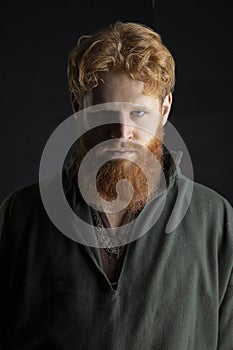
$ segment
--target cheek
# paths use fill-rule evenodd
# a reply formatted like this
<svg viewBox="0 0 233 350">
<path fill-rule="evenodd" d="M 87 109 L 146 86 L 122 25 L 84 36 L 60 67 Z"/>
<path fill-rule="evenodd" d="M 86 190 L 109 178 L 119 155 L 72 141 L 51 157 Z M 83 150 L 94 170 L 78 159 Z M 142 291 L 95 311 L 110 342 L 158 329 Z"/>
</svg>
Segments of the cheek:
<svg viewBox="0 0 233 350">
<path fill-rule="evenodd" d="M 148 121 L 144 125 L 146 124 L 146 127 L 144 126 L 140 128 L 135 128 L 135 140 L 137 140 L 143 145 L 148 145 L 153 138 L 158 135 L 160 137 L 162 125 L 162 119 L 158 117 L 158 118 Z"/>
<path fill-rule="evenodd" d="M 162 118 L 160 114 L 156 113 L 151 113 L 144 116 L 146 117 L 138 120 L 137 121 L 137 125 L 135 122 L 135 129 L 137 128 L 145 133 L 143 134 L 148 136 L 145 137 L 147 138 L 150 138 L 156 135 L 158 129 L 161 123 Z M 140 134 L 142 134 L 141 131 Z"/>
<path fill-rule="evenodd" d="M 137 141 L 141 144 L 145 146 L 150 142 L 154 135 L 153 135 L 149 132 L 147 131 L 141 130 L 137 132 L 135 132 L 135 141 Z"/>
</svg>

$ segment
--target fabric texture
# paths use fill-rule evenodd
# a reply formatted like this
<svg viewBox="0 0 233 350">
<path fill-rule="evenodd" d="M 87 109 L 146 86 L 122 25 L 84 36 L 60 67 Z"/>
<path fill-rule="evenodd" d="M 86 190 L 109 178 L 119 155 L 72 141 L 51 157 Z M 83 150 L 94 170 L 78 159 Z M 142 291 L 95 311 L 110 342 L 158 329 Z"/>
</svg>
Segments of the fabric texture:
<svg viewBox="0 0 233 350">
<path fill-rule="evenodd" d="M 176 203 L 180 185 L 188 186 L 192 181 L 180 174 L 178 166 L 168 159 L 168 163 L 172 170 L 169 174 L 169 181 L 165 204 L 159 218 L 146 234 L 127 245 L 117 284 L 114 289 L 102 267 L 99 249 L 86 246 L 72 240 L 61 233 L 49 218 L 42 204 L 38 183 L 29 185 L 10 194 L 1 205 L 0 216 L 0 343 L 2 350 L 37 350 L 41 349 L 68 350 L 124 350 L 150 350 L 154 349 L 167 350 L 233 350 L 233 210 L 229 202 L 216 192 L 198 183 L 194 183 L 191 203 L 182 221 L 171 233 L 166 233 L 166 226 Z M 81 200 L 71 185 L 67 194 L 75 210 Z M 146 223 L 140 222 L 142 229 Z"/>
</svg>

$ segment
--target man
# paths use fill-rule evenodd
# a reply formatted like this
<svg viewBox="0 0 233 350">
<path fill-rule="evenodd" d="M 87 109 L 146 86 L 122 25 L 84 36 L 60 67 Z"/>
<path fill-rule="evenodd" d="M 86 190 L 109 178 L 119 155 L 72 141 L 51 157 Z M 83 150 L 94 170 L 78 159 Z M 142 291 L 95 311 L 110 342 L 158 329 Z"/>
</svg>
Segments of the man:
<svg viewBox="0 0 233 350">
<path fill-rule="evenodd" d="M 166 122 L 171 108 L 174 83 L 174 60 L 156 32 L 141 24 L 117 22 L 92 36 L 82 37 L 70 55 L 68 66 L 68 77 L 73 108 L 80 126 L 84 131 L 71 151 L 63 172 L 63 182 L 66 198 L 75 213 L 94 226 L 96 245 L 83 244 L 63 234 L 56 226 L 43 205 L 37 183 L 18 190 L 7 197 L 1 208 L 0 284 L 1 296 L 1 344 L 3 349 L 135 349 L 178 349 L 219 349 L 233 349 L 233 231 L 233 211 L 229 203 L 217 193 L 194 182 L 191 201 L 184 216 L 170 234 L 166 233 L 166 226 L 175 208 L 175 218 L 179 216 L 180 206 L 175 204 L 185 202 L 185 197 L 179 197 L 179 186 L 189 187 L 192 181 L 180 174 L 178 161 L 163 148 L 163 126 Z M 162 207 L 160 201 L 163 197 L 166 184 L 166 197 Z M 86 240 L 88 233 L 77 228 Z M 123 179 L 128 180 L 127 184 L 118 185 Z M 54 213 L 57 209 L 58 203 L 54 201 Z M 96 174 L 96 183 L 92 178 Z"/>
</svg>

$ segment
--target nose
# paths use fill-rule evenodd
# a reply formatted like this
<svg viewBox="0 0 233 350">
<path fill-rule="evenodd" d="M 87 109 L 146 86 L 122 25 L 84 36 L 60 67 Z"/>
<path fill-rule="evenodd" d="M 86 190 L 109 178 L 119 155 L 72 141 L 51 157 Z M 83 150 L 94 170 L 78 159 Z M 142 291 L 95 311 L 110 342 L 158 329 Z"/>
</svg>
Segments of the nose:
<svg viewBox="0 0 233 350">
<path fill-rule="evenodd" d="M 116 124 L 112 124 L 114 125 L 110 133 L 110 137 L 113 138 L 134 139 L 134 134 L 132 128 L 133 127 L 124 123 L 118 123 Z"/>
<path fill-rule="evenodd" d="M 110 137 L 113 138 L 114 138 L 133 139 L 134 137 L 133 126 L 127 123 L 127 121 L 125 117 L 120 113 L 119 114 L 117 123 L 112 124 L 112 126 L 110 130 Z"/>
</svg>

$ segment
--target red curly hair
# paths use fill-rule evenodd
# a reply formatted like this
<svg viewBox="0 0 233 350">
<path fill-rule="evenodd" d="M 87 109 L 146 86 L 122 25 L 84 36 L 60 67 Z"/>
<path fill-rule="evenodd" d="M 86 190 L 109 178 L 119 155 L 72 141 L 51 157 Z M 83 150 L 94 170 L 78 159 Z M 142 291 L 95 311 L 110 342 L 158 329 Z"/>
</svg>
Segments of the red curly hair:
<svg viewBox="0 0 233 350">
<path fill-rule="evenodd" d="M 103 80 L 100 73 L 111 71 L 122 72 L 126 73 L 134 79 L 145 83 L 145 87 L 143 93 L 146 95 L 153 95 L 159 98 L 162 102 L 166 95 L 173 91 L 175 82 L 175 64 L 172 55 L 162 42 L 160 35 L 147 26 L 141 24 L 128 22 L 128 23 L 117 22 L 109 25 L 92 36 L 81 36 L 73 50 L 70 53 L 68 61 L 68 80 L 70 91 L 73 92 L 78 102 L 81 103 L 84 95 L 99 85 Z"/>
</svg>

